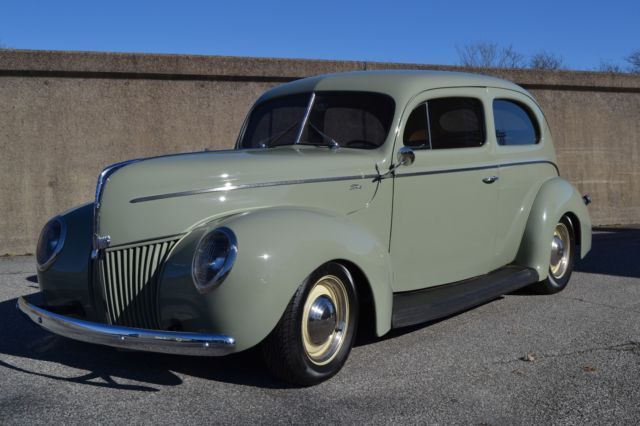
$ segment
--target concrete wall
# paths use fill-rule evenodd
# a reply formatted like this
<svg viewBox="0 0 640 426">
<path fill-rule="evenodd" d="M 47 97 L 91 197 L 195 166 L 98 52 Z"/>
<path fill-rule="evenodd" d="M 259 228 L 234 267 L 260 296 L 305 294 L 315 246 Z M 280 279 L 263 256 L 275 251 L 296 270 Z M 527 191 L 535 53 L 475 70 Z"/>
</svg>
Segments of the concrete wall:
<svg viewBox="0 0 640 426">
<path fill-rule="evenodd" d="M 376 63 L 191 56 L 0 50 L 0 254 L 19 254 L 33 252 L 39 230 L 48 217 L 93 198 L 96 177 L 105 165 L 130 158 L 198 150 L 232 147 L 245 114 L 258 95 L 268 88 L 286 81 L 315 74 L 352 70 L 394 68 L 460 69 L 453 67 Z M 547 116 L 554 134 L 561 173 L 581 190 L 594 196 L 591 211 L 594 225 L 640 223 L 640 76 L 576 72 L 553 72 L 490 70 L 471 70 L 499 76 L 515 81 L 530 90 L 539 100 Z"/>
</svg>

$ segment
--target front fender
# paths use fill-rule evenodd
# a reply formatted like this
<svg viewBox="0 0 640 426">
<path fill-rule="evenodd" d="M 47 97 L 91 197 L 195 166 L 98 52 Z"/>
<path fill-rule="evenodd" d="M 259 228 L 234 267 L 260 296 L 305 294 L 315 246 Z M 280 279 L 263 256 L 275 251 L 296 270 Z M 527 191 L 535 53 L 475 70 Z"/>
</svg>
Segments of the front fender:
<svg viewBox="0 0 640 426">
<path fill-rule="evenodd" d="M 93 203 L 88 203 L 69 210 L 60 215 L 65 222 L 67 231 L 64 245 L 55 262 L 45 271 L 38 271 L 38 283 L 46 305 L 54 307 L 63 307 L 79 304 L 91 320 L 96 318 L 91 285 L 91 272 L 90 261 L 93 209 Z"/>
<path fill-rule="evenodd" d="M 517 264 L 533 268 L 538 272 L 539 280 L 543 280 L 547 277 L 550 259 L 550 246 L 555 226 L 564 214 L 570 213 L 579 223 L 573 223 L 574 227 L 578 227 L 580 238 L 580 257 L 584 258 L 591 248 L 591 220 L 586 206 L 579 192 L 567 181 L 559 177 L 555 177 L 545 182 L 541 187 L 532 206 L 524 233 L 516 259 Z"/>
<path fill-rule="evenodd" d="M 186 331 L 203 331 L 226 334 L 236 338 L 238 351 L 254 346 L 265 338 L 276 325 L 295 292 L 306 277 L 319 266 L 329 261 L 343 259 L 358 265 L 367 277 L 374 300 L 377 334 L 382 335 L 390 329 L 392 302 L 390 258 L 385 246 L 363 227 L 345 217 L 337 217 L 324 212 L 290 208 L 270 208 L 232 216 L 209 224 L 193 231 L 178 244 L 167 261 L 161 278 L 159 306 L 163 327 L 171 328 L 178 324 Z M 219 226 L 226 226 L 236 234 L 238 242 L 237 260 L 228 276 L 219 287 L 204 295 L 196 291 L 191 279 L 191 260 L 198 241 L 203 234 Z"/>
</svg>

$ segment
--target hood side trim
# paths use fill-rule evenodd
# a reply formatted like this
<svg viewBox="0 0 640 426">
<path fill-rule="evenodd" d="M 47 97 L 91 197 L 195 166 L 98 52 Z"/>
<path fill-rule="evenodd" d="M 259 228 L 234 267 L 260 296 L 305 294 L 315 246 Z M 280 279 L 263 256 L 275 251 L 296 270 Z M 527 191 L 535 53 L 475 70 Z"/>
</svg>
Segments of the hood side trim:
<svg viewBox="0 0 640 426">
<path fill-rule="evenodd" d="M 245 189 L 303 184 L 355 180 L 374 179 L 379 175 L 375 174 L 363 175 L 336 177 L 318 178 L 294 180 L 268 182 L 236 185 L 228 185 L 217 187 L 200 189 L 155 195 L 136 198 L 130 200 L 130 203 L 137 203 L 172 198 L 197 195 L 209 193 L 222 192 Z"/>
</svg>

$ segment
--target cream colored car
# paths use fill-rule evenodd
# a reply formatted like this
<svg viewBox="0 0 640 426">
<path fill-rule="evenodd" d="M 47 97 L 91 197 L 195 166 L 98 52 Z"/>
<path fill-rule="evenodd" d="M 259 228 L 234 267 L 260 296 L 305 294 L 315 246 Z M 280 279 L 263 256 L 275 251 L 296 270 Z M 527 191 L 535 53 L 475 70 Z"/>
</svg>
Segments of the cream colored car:
<svg viewBox="0 0 640 426">
<path fill-rule="evenodd" d="M 224 355 L 261 345 L 269 369 L 282 380 L 302 385 L 316 384 L 338 372 L 347 359 L 357 332 L 369 330 L 380 337 L 393 328 L 420 323 L 451 314 L 526 286 L 543 293 L 555 293 L 567 286 L 575 259 L 586 255 L 591 245 L 591 225 L 585 199 L 559 173 L 548 123 L 533 97 L 514 83 L 478 75 L 443 72 L 382 71 L 324 75 L 291 82 L 266 92 L 251 109 L 234 150 L 183 154 L 135 160 L 110 166 L 98 178 L 95 200 L 53 218 L 42 231 L 37 252 L 42 305 L 21 298 L 18 307 L 41 327 L 69 338 L 111 346 L 188 355 Z"/>
</svg>

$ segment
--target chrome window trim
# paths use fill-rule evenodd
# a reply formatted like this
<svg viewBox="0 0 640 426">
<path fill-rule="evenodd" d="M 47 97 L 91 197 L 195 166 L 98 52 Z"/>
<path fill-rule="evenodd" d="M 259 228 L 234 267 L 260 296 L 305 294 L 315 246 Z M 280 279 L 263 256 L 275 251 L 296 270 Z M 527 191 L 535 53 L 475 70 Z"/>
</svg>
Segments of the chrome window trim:
<svg viewBox="0 0 640 426">
<path fill-rule="evenodd" d="M 263 103 L 290 96 L 301 96 L 305 94 L 310 94 L 310 98 L 306 108 L 302 124 L 295 140 L 294 145 L 298 145 L 309 117 L 314 105 L 317 95 L 340 93 L 349 94 L 370 94 L 383 96 L 392 102 L 392 112 L 390 123 L 383 141 L 376 149 L 380 149 L 386 145 L 392 139 L 393 127 L 392 125 L 397 111 L 397 106 L 396 99 L 391 96 L 387 93 L 368 90 L 316 90 L 315 88 L 309 91 L 296 92 L 274 97 L 264 100 L 260 98 L 252 105 L 244 120 L 239 134 L 236 140 L 233 150 L 261 149 L 257 147 L 242 148 L 242 143 L 248 126 L 249 120 L 251 116 L 257 107 L 262 105 Z"/>
<path fill-rule="evenodd" d="M 536 139 L 534 143 L 524 144 L 504 144 L 500 143 L 496 133 L 496 144 L 499 148 L 502 147 L 525 147 L 539 145 L 542 141 L 543 138 L 542 133 L 542 127 L 539 122 L 538 118 L 533 110 L 527 105 L 521 101 L 513 98 L 501 97 L 494 97 L 491 101 L 492 113 L 494 125 L 494 129 L 497 133 L 496 125 L 495 102 L 500 101 L 509 102 L 522 109 L 530 121 L 535 131 Z"/>
<path fill-rule="evenodd" d="M 441 150 L 446 150 L 475 149 L 484 148 L 488 145 L 489 139 L 487 122 L 488 116 L 485 109 L 485 105 L 482 98 L 475 96 L 443 96 L 441 97 L 430 98 L 414 106 L 407 118 L 407 121 L 413 111 L 423 105 L 425 106 L 426 114 L 426 127 L 428 139 L 428 147 L 426 144 L 416 147 L 408 146 L 414 150 L 428 151 Z M 430 121 L 430 117 L 429 102 L 442 99 L 452 99 L 450 98 L 470 99 L 478 101 L 480 105 L 482 132 L 483 139 L 481 144 L 477 146 L 453 147 L 433 148 Z M 406 146 L 403 139 L 403 146 Z M 404 124 L 406 127 L 406 120 Z"/>
<path fill-rule="evenodd" d="M 300 144 L 301 138 L 307 123 L 316 98 L 316 93 L 312 92 L 308 103 L 306 111 L 297 134 L 296 140 L 295 140 L 294 144 Z"/>
<path fill-rule="evenodd" d="M 433 150 L 432 145 L 432 139 L 430 122 L 429 109 L 429 104 L 427 100 L 424 104 L 424 106 L 425 104 L 427 129 L 428 133 L 429 150 Z"/>
</svg>

